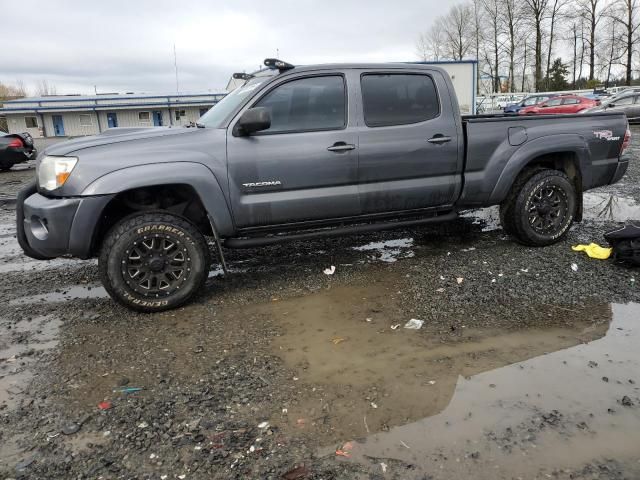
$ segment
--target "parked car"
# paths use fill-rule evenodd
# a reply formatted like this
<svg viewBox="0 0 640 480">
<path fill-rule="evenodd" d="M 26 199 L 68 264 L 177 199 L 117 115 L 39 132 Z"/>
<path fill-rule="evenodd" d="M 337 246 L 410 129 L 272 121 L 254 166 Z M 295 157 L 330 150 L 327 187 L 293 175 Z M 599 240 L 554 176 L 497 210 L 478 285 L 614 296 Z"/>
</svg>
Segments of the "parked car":
<svg viewBox="0 0 640 480">
<path fill-rule="evenodd" d="M 611 111 L 617 111 L 624 112 L 629 123 L 640 123 L 640 91 L 630 91 L 603 102 L 599 105 L 585 110 L 584 112 L 589 113 Z"/>
<path fill-rule="evenodd" d="M 599 101 L 576 95 L 560 95 L 535 105 L 523 108 L 519 112 L 520 115 L 535 115 L 558 114 L 564 114 L 579 113 L 584 110 L 598 105 Z"/>
<path fill-rule="evenodd" d="M 37 153 L 32 136 L 26 132 L 18 134 L 10 134 L 0 131 L 0 171 L 5 171 L 11 169 L 13 165 L 27 161 L 36 157 Z"/>
<path fill-rule="evenodd" d="M 193 298 L 205 283 L 212 263 L 208 237 L 225 272 L 224 246 L 230 248 L 256 247 L 283 242 L 437 223 L 456 219 L 458 210 L 499 205 L 504 229 L 524 245 L 545 246 L 562 240 L 574 221 L 581 221 L 582 191 L 619 181 L 627 169 L 630 134 L 623 112 L 547 117 L 461 116 L 452 82 L 444 70 L 427 64 L 359 64 L 296 66 L 268 58 L 269 71 L 249 79 L 201 117 L 197 128 L 113 128 L 102 134 L 51 145 L 37 160 L 37 182 L 20 191 L 16 205 L 18 242 L 27 255 L 40 260 L 66 255 L 87 259 L 97 256 L 100 278 L 111 298 L 134 310 L 153 312 L 178 307 Z"/>
<path fill-rule="evenodd" d="M 539 94 L 535 95 L 530 95 L 526 97 L 521 101 L 517 103 L 513 103 L 506 106 L 503 111 L 506 113 L 517 114 L 523 108 L 531 106 L 536 105 L 547 100 L 557 95 L 554 94 Z"/>
<path fill-rule="evenodd" d="M 502 95 L 495 98 L 495 106 L 497 110 L 505 108 L 508 104 L 516 103 L 522 99 L 522 95 L 516 94 L 511 94 L 507 95 Z"/>
</svg>

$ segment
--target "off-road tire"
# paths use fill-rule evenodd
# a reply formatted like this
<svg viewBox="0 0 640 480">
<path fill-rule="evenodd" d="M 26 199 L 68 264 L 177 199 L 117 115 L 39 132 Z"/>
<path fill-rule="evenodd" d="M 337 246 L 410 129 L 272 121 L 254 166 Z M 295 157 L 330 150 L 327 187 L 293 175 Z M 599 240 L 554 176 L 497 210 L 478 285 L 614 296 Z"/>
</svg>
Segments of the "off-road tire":
<svg viewBox="0 0 640 480">
<path fill-rule="evenodd" d="M 0 163 L 0 171 L 9 171 L 13 166 L 13 164 L 8 164 Z"/>
<path fill-rule="evenodd" d="M 533 167 L 524 170 L 516 179 L 509 192 L 506 199 L 499 205 L 500 221 L 504 232 L 509 235 L 514 236 L 516 232 L 513 222 L 513 216 L 510 211 L 516 203 L 516 199 L 525 184 L 531 177 L 540 172 L 546 169 L 543 167 Z"/>
<path fill-rule="evenodd" d="M 134 214 L 123 219 L 111 228 L 103 241 L 98 262 L 101 281 L 109 295 L 117 302 L 133 310 L 149 313 L 176 308 L 190 301 L 201 289 L 206 281 L 211 263 L 210 251 L 203 236 L 197 228 L 185 218 L 157 211 Z M 146 276 L 150 278 L 145 284 L 149 285 L 148 292 L 144 292 L 143 284 L 138 281 Z M 136 268 L 148 271 L 141 273 L 142 277 L 131 277 Z M 174 267 L 174 262 L 184 260 L 178 267 Z M 171 287 L 162 290 L 162 282 Z M 180 272 L 180 266 L 184 267 L 181 274 L 176 276 L 175 272 Z M 167 250 L 167 245 L 173 245 L 172 250 Z M 130 262 L 139 262 L 133 268 Z M 153 269 L 161 268 L 157 272 L 150 267 L 153 261 Z M 164 271 L 173 268 L 171 272 Z"/>
<path fill-rule="evenodd" d="M 558 242 L 567 234 L 575 218 L 577 203 L 575 187 L 567 175 L 560 171 L 548 169 L 537 169 L 525 173 L 516 180 L 507 198 L 501 206 L 501 219 L 504 230 L 522 244 L 530 246 L 547 246 Z M 540 192 L 553 190 L 554 197 L 560 201 L 562 213 L 558 218 L 557 224 L 543 232 L 532 223 L 531 210 L 535 207 L 536 197 Z"/>
</svg>

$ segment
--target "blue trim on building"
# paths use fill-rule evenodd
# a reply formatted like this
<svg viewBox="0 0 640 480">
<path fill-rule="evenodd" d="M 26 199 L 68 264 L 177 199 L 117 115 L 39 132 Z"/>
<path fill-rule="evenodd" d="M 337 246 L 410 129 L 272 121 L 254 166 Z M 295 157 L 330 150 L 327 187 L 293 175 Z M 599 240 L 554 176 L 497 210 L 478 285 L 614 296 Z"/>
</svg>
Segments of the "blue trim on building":
<svg viewBox="0 0 640 480">
<path fill-rule="evenodd" d="M 97 105 L 93 104 L 73 106 L 47 107 L 36 106 L 32 107 L 24 107 L 0 108 L 0 113 L 24 112 L 59 111 L 69 110 L 78 111 L 84 110 L 95 111 L 111 110 L 126 107 L 139 107 L 139 110 L 145 110 L 149 108 L 165 107 L 174 108 L 178 108 L 182 106 L 205 105 L 214 105 L 221 100 L 214 100 L 212 101 L 200 101 L 172 103 L 156 103 L 152 104 L 146 103 L 120 104 Z M 162 99 L 167 97 L 158 97 Z"/>
<path fill-rule="evenodd" d="M 478 62 L 479 61 L 470 59 L 471 60 L 464 60 L 456 61 L 452 60 L 436 61 L 420 61 L 404 62 L 402 63 L 419 64 L 473 64 L 478 64 Z"/>
<path fill-rule="evenodd" d="M 18 103 L 39 103 L 37 104 L 53 102 L 94 102 L 96 105 L 98 101 L 107 100 L 114 100 L 133 99 L 137 100 L 154 99 L 188 98 L 195 97 L 214 97 L 219 96 L 224 97 L 226 93 L 219 92 L 221 93 L 198 94 L 184 94 L 162 95 L 151 95 L 147 96 L 131 95 L 124 94 L 119 96 L 71 96 L 63 98 L 56 98 L 36 97 L 31 99 L 28 97 L 6 101 L 3 104 Z"/>
</svg>

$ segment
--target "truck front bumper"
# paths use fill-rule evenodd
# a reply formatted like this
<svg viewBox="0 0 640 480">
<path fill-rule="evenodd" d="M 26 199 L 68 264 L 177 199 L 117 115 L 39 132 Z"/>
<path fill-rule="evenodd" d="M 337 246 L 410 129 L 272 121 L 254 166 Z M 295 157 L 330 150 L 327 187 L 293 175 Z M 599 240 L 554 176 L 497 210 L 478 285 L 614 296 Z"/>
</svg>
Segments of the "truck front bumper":
<svg viewBox="0 0 640 480">
<path fill-rule="evenodd" d="M 16 217 L 18 241 L 25 254 L 35 259 L 49 259 L 65 255 L 69 255 L 83 259 L 90 258 L 94 232 L 105 206 L 112 199 L 114 195 L 73 198 L 49 198 L 37 193 L 34 182 L 20 192 L 17 199 Z"/>
</svg>

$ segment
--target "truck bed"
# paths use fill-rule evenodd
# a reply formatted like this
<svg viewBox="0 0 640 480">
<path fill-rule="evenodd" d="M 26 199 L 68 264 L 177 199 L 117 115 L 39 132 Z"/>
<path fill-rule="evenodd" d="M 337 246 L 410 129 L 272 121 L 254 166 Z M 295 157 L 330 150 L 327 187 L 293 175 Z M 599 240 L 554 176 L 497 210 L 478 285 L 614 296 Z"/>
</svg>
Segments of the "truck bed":
<svg viewBox="0 0 640 480">
<path fill-rule="evenodd" d="M 625 114 L 621 112 L 604 112 L 600 113 L 523 116 L 504 114 L 476 115 L 462 116 L 462 124 L 465 140 L 464 186 L 458 205 L 462 207 L 479 207 L 493 205 L 502 201 L 507 194 L 514 177 L 533 157 L 542 158 L 552 164 L 561 156 L 572 158 L 583 175 L 581 188 L 585 190 L 610 183 L 616 173 L 621 146 L 628 126 Z"/>
</svg>

